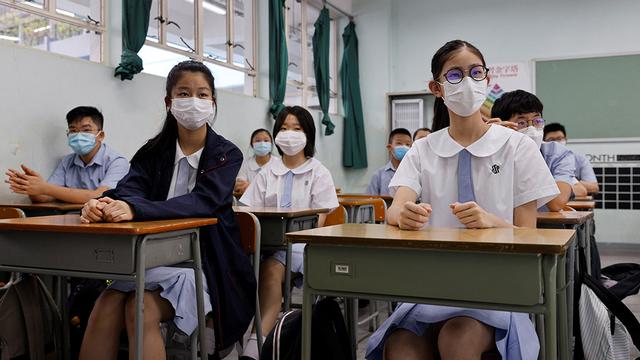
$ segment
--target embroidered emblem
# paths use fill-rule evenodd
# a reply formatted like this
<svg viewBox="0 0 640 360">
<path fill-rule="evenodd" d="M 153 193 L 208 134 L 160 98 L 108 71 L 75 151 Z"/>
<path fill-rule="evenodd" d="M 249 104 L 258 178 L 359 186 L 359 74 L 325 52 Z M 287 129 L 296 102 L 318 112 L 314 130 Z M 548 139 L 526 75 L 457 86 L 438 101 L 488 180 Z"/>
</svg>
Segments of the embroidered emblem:
<svg viewBox="0 0 640 360">
<path fill-rule="evenodd" d="M 491 170 L 493 174 L 498 174 L 500 171 L 500 165 L 496 164 L 494 164 L 493 166 L 492 164 Z"/>
</svg>

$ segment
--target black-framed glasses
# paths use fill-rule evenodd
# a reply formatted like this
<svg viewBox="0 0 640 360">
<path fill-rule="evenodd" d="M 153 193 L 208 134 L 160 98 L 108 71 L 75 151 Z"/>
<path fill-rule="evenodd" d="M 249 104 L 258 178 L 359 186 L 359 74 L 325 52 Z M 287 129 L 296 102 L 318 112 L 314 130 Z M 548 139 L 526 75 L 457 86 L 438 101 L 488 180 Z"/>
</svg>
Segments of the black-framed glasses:
<svg viewBox="0 0 640 360">
<path fill-rule="evenodd" d="M 460 83 L 464 79 L 465 73 L 462 69 L 458 68 L 454 68 L 447 71 L 443 76 L 445 80 L 451 84 L 456 84 Z M 483 65 L 477 65 L 472 67 L 468 71 L 468 76 L 477 81 L 481 81 L 486 79 L 488 75 L 489 69 Z"/>
</svg>

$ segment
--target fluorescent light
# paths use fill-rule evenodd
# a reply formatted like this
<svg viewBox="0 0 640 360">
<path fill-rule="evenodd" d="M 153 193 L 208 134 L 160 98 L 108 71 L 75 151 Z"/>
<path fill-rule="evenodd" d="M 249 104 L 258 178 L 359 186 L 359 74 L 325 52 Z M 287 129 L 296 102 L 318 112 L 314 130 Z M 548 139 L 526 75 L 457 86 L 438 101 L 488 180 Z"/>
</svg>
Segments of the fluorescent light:
<svg viewBox="0 0 640 360">
<path fill-rule="evenodd" d="M 48 30 L 50 29 L 50 25 L 46 25 L 48 26 L 42 26 L 44 27 L 37 28 L 32 31 L 35 33 L 37 33 Z"/>
<path fill-rule="evenodd" d="M 20 40 L 19 37 L 10 36 L 4 35 L 0 35 L 0 39 L 5 40 L 17 42 Z"/>
<path fill-rule="evenodd" d="M 218 5 L 213 3 L 208 2 L 204 0 L 203 1 L 203 8 L 206 10 L 216 13 L 220 15 L 226 15 L 226 10 Z M 195 0 L 184 0 L 189 3 L 193 4 Z"/>
<path fill-rule="evenodd" d="M 68 16 L 71 17 L 75 17 L 77 16 L 73 13 L 65 10 L 60 9 L 56 9 L 56 12 L 62 15 Z"/>
</svg>

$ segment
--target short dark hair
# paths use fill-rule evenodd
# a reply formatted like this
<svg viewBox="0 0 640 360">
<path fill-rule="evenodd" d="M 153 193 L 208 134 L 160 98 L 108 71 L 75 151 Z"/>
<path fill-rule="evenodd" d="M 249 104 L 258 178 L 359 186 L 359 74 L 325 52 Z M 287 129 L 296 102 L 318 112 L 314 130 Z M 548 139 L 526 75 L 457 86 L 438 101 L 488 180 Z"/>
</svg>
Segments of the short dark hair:
<svg viewBox="0 0 640 360">
<path fill-rule="evenodd" d="M 491 117 L 495 118 L 499 118 L 503 121 L 508 121 L 513 115 L 530 113 L 535 112 L 542 114 L 543 110 L 543 105 L 539 99 L 533 94 L 523 90 L 514 90 L 516 91 L 507 92 L 495 101 L 491 110 Z"/>
<path fill-rule="evenodd" d="M 416 136 L 419 131 L 426 131 L 430 133 L 432 133 L 432 130 L 430 128 L 424 127 L 423 128 L 419 128 L 414 131 L 413 135 L 412 140 L 415 140 Z"/>
<path fill-rule="evenodd" d="M 81 120 L 86 117 L 90 117 L 94 123 L 95 123 L 99 130 L 103 129 L 104 118 L 101 112 L 97 108 L 89 106 L 80 106 L 71 110 L 66 114 L 66 118 L 68 125 L 70 125 L 75 122 Z"/>
<path fill-rule="evenodd" d="M 265 132 L 269 137 L 272 143 L 273 143 L 273 138 L 271 134 L 268 130 L 263 128 L 260 128 L 253 131 L 250 138 L 250 144 L 252 147 L 253 139 L 254 137 L 260 133 Z"/>
<path fill-rule="evenodd" d="M 395 128 L 397 129 L 393 129 L 389 135 L 388 140 L 389 145 L 392 141 L 393 136 L 398 135 L 406 135 L 410 137 L 411 139 L 411 133 L 405 128 Z"/>
<path fill-rule="evenodd" d="M 566 131 L 564 126 L 558 123 L 552 123 L 545 125 L 545 126 L 543 130 L 543 140 L 549 132 L 561 131 L 566 138 Z"/>
<path fill-rule="evenodd" d="M 316 132 L 315 123 L 311 114 L 305 109 L 299 106 L 287 106 L 279 113 L 276 119 L 273 130 L 273 137 L 275 138 L 279 132 L 288 115 L 292 115 L 296 117 L 306 136 L 307 140 L 304 150 L 304 155 L 307 157 L 313 157 L 315 153 L 315 134 Z M 280 155 L 283 156 L 283 151 L 276 145 L 276 147 Z"/>
</svg>

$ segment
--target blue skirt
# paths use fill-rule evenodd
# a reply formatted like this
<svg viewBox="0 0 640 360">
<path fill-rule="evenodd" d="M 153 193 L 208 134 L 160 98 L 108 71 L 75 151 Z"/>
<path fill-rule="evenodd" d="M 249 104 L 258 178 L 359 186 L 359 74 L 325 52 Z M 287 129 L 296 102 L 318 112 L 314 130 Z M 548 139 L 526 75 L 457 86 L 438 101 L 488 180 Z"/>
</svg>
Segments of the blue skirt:
<svg viewBox="0 0 640 360">
<path fill-rule="evenodd" d="M 536 360 L 539 352 L 539 345 L 538 338 L 533 325 L 527 314 L 501 311 L 472 309 L 442 306 L 404 303 L 399 305 L 395 311 L 369 339 L 367 348 L 366 359 L 371 360 L 381 360 L 383 356 L 384 344 L 390 334 L 397 329 L 406 329 L 421 337 L 431 324 L 438 323 L 454 317 L 470 317 L 494 328 L 496 347 L 504 360 Z"/>
<path fill-rule="evenodd" d="M 173 321 L 178 328 L 187 335 L 191 335 L 197 327 L 198 323 L 198 319 L 194 270 L 187 268 L 163 267 L 156 267 L 145 271 L 145 290 L 151 291 L 162 289 L 160 296 L 170 302 L 175 312 Z M 125 281 L 115 281 L 107 288 L 110 289 L 125 292 L 131 292 L 135 291 L 136 286 L 135 282 Z M 204 288 L 204 312 L 206 314 L 212 311 L 212 307 L 209 296 L 207 284 L 205 279 L 203 286 Z"/>
</svg>

